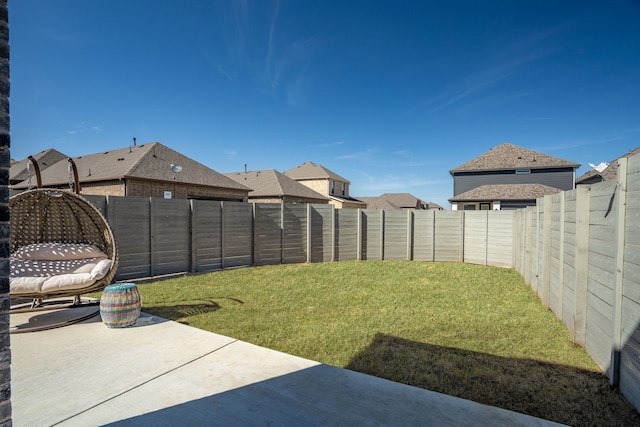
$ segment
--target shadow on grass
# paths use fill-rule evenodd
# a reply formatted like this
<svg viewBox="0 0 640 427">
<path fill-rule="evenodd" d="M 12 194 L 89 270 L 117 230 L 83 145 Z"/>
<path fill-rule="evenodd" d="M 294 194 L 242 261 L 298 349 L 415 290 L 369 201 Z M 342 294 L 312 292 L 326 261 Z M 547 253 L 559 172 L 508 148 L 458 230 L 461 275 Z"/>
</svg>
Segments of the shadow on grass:
<svg viewBox="0 0 640 427">
<path fill-rule="evenodd" d="M 144 312 L 165 318 L 175 320 L 187 325 L 190 324 L 185 319 L 192 316 L 214 312 L 222 308 L 223 305 L 212 299 L 210 300 L 194 300 L 173 302 L 169 305 L 144 306 L 143 309 Z M 244 304 L 241 300 L 229 297 L 220 297 L 215 299 L 221 299 L 229 301 L 233 303 Z"/>
<path fill-rule="evenodd" d="M 618 390 L 612 390 L 605 374 L 528 359 L 516 359 L 416 342 L 378 333 L 367 348 L 352 358 L 345 368 L 378 377 L 506 409 L 561 423 L 577 426 L 640 425 L 640 415 Z"/>
</svg>

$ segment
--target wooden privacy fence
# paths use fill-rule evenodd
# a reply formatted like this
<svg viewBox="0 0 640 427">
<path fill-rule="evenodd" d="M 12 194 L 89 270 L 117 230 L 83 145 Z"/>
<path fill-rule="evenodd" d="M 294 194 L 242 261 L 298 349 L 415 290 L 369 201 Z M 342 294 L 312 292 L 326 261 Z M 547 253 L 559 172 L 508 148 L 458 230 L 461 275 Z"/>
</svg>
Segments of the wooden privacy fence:
<svg viewBox="0 0 640 427">
<path fill-rule="evenodd" d="M 147 198 L 87 196 L 105 215 L 112 226 L 120 251 L 120 265 L 115 280 L 127 280 L 185 272 L 201 272 L 246 266 L 289 263 L 395 259 L 462 262 L 515 268 L 549 308 L 560 318 L 573 335 L 574 341 L 582 346 L 635 406 L 640 407 L 640 155 L 620 161 L 617 179 L 538 199 L 537 206 L 515 211 L 400 211 L 334 209 L 331 205 L 297 204 L 258 204 L 196 200 L 170 200 Z"/>
<path fill-rule="evenodd" d="M 584 347 L 597 364 L 606 372 L 612 385 L 618 385 L 621 391 L 636 407 L 640 409 L 640 155 L 620 160 L 617 180 L 607 181 L 539 199 L 536 206 L 515 212 L 514 255 L 515 267 L 539 296 L 542 302 L 556 314 L 573 334 L 574 341 Z"/>
<path fill-rule="evenodd" d="M 327 204 L 259 204 L 214 201 L 102 196 L 85 196 L 101 210 L 111 225 L 119 247 L 120 262 L 116 280 L 130 280 L 186 272 L 201 272 L 246 266 L 291 263 L 395 259 L 433 261 L 450 261 L 509 267 L 513 267 L 513 212 L 395 211 L 347 209 L 337 209 Z"/>
</svg>

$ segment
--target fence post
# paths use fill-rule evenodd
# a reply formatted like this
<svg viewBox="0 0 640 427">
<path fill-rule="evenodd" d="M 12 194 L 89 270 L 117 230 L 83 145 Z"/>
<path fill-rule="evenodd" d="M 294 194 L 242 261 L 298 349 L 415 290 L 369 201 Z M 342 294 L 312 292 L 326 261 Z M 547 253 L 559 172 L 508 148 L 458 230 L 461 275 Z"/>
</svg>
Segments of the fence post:
<svg viewBox="0 0 640 427">
<path fill-rule="evenodd" d="M 331 262 L 336 261 L 336 228 L 337 224 L 336 217 L 337 213 L 335 207 L 335 205 L 331 205 L 332 214 L 331 216 L 332 220 L 331 235 Z"/>
<path fill-rule="evenodd" d="M 189 200 L 190 210 L 189 228 L 190 240 L 190 273 L 196 273 L 196 267 L 197 253 L 196 249 L 197 247 L 196 242 L 196 238 L 194 230 L 195 226 L 195 218 L 196 212 L 195 202 L 194 198 Z"/>
<path fill-rule="evenodd" d="M 150 234 L 149 244 L 150 256 L 150 273 L 151 277 L 155 276 L 155 265 L 156 263 L 154 247 L 155 233 L 154 235 L 155 226 L 154 215 L 155 211 L 154 207 L 153 198 L 148 198 L 148 203 L 150 215 L 149 214 L 150 222 L 149 220 Z"/>
<path fill-rule="evenodd" d="M 565 225 L 566 217 L 565 219 L 566 201 L 566 191 L 561 193 L 560 194 L 560 202 L 559 225 L 559 244 L 558 275 L 558 313 L 555 313 L 564 324 L 564 270 L 565 236 Z"/>
<path fill-rule="evenodd" d="M 257 203 L 253 203 L 252 206 L 252 234 L 251 232 L 252 238 L 252 265 L 257 265 L 259 261 L 258 241 L 257 212 Z"/>
<path fill-rule="evenodd" d="M 589 260 L 588 260 L 590 229 L 590 193 L 591 187 L 588 185 L 579 185 L 576 190 L 576 236 L 575 271 L 576 275 L 575 280 L 575 291 L 574 323 L 574 342 L 579 345 L 584 347 L 586 343 L 586 320 L 587 306 L 588 272 Z"/>
<path fill-rule="evenodd" d="M 516 228 L 520 221 L 519 211 L 515 210 L 513 211 L 512 234 L 513 238 L 512 245 L 512 257 L 511 264 L 512 262 L 512 267 L 522 275 L 522 273 L 519 269 L 519 265 L 517 259 L 519 252 L 520 240 L 520 235 L 516 232 Z"/>
<path fill-rule="evenodd" d="M 357 211 L 357 230 L 356 253 L 356 260 L 362 260 L 363 232 L 362 209 L 358 208 Z"/>
<path fill-rule="evenodd" d="M 464 262 L 464 253 L 465 231 L 465 212 L 463 211 L 458 211 L 460 216 L 460 225 L 459 248 L 459 262 Z"/>
<path fill-rule="evenodd" d="M 385 242 L 384 244 L 385 235 L 384 231 L 385 225 L 385 211 L 381 209 L 380 212 L 380 259 L 384 261 L 384 252 Z"/>
<path fill-rule="evenodd" d="M 542 275 L 539 288 L 541 293 L 541 299 L 544 305 L 548 308 L 550 307 L 551 264 L 552 234 L 552 215 L 553 207 L 551 195 L 545 195 L 543 199 L 544 205 L 543 237 L 542 252 Z"/>
<path fill-rule="evenodd" d="M 485 227 L 484 250 L 484 256 L 483 254 L 484 261 L 484 265 L 487 266 L 488 264 L 488 252 L 489 232 L 489 210 L 488 210 L 486 211 L 485 212 L 485 221 L 484 225 Z"/>
<path fill-rule="evenodd" d="M 407 212 L 407 260 L 413 260 L 413 253 L 412 249 L 413 245 L 413 212 L 409 209 Z"/>
<path fill-rule="evenodd" d="M 280 264 L 284 264 L 285 262 L 285 231 L 284 208 L 284 203 L 285 202 L 281 201 L 280 206 L 280 243 L 281 241 L 280 258 L 281 256 Z"/>
<path fill-rule="evenodd" d="M 431 253 L 432 257 L 431 261 L 435 263 L 436 257 L 436 246 L 435 242 L 436 236 L 436 213 L 439 211 L 433 210 L 431 211 L 432 215 L 432 223 L 430 240 L 431 242 Z"/>
<path fill-rule="evenodd" d="M 312 263 L 312 210 L 311 203 L 306 204 L 306 216 L 307 234 L 306 241 L 307 259 L 307 263 Z"/>
<path fill-rule="evenodd" d="M 220 207 L 220 234 L 221 256 L 221 270 L 225 269 L 225 227 L 226 229 L 225 222 L 225 216 L 224 201 L 220 201 L 219 205 Z"/>
<path fill-rule="evenodd" d="M 536 208 L 534 207 L 527 207 L 525 211 L 525 249 L 524 264 L 525 280 L 528 285 L 532 288 L 533 282 L 532 274 L 533 252 L 533 235 L 534 229 L 532 224 L 533 220 L 533 215 Z"/>
<path fill-rule="evenodd" d="M 617 185 L 618 196 L 617 209 L 617 218 L 616 225 L 617 229 L 616 242 L 616 251 L 615 256 L 616 262 L 613 313 L 614 318 L 612 336 L 611 372 L 610 383 L 613 386 L 618 386 L 620 381 L 620 358 L 623 345 L 622 340 L 622 314 L 623 292 L 624 255 L 625 243 L 626 210 L 627 188 L 627 158 L 622 158 L 618 160 Z"/>
</svg>

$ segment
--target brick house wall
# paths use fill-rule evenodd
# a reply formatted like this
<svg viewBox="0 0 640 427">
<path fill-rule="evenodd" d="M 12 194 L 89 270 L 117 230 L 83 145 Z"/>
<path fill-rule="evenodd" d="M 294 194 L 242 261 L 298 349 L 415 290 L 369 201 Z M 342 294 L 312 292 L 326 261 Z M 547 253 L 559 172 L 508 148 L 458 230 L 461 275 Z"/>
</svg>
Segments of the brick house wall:
<svg viewBox="0 0 640 427">
<path fill-rule="evenodd" d="M 171 183 L 134 179 L 129 179 L 123 180 L 117 180 L 82 183 L 80 185 L 82 195 L 96 195 L 103 196 L 107 195 L 118 196 L 141 197 L 151 197 L 164 198 L 166 190 L 171 192 L 171 198 L 177 199 L 196 198 L 219 200 L 228 200 L 247 201 L 246 192 L 230 189 L 202 186 L 180 183 L 179 182 Z M 55 186 L 67 190 L 68 186 Z"/>
<path fill-rule="evenodd" d="M 170 183 L 132 179 L 127 179 L 126 184 L 126 196 L 156 197 L 163 198 L 166 190 L 171 192 L 171 198 L 180 199 L 193 198 L 197 198 L 219 200 L 228 200 L 247 201 L 247 192 L 244 192 L 232 189 L 202 186 L 180 183 L 181 182 Z"/>
<path fill-rule="evenodd" d="M 250 198 L 248 202 L 255 203 L 298 203 L 302 204 L 306 203 L 315 204 L 326 204 L 329 202 L 315 199 L 310 199 L 299 197 L 286 196 L 283 201 L 283 199 L 279 197 L 266 198 L 268 197 L 260 198 Z"/>
</svg>

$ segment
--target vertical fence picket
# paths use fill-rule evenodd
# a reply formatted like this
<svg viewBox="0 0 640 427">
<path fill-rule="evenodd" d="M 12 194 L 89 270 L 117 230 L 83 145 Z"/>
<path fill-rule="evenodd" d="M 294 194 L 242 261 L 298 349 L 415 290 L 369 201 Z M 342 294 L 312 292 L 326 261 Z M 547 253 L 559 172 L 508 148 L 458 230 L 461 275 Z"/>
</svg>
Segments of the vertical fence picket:
<svg viewBox="0 0 640 427">
<path fill-rule="evenodd" d="M 619 159 L 618 168 L 617 205 L 616 234 L 616 251 L 615 256 L 616 262 L 614 294 L 613 315 L 614 319 L 613 323 L 612 338 L 613 343 L 611 351 L 611 369 L 610 384 L 613 386 L 618 386 L 620 381 L 620 358 L 623 345 L 622 338 L 623 284 L 625 241 L 626 212 L 625 208 L 627 200 L 627 158 Z"/>
</svg>

